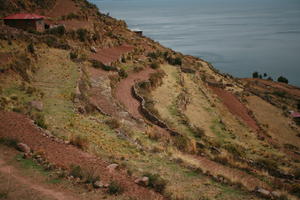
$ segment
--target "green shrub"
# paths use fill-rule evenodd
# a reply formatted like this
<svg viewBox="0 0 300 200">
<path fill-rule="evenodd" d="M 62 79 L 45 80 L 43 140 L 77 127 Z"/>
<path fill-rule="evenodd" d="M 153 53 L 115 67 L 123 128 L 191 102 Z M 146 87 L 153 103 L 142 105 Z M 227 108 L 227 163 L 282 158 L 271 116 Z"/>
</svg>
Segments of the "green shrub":
<svg viewBox="0 0 300 200">
<path fill-rule="evenodd" d="M 71 165 L 70 170 L 70 176 L 73 176 L 74 178 L 78 178 L 82 179 L 84 177 L 83 172 L 80 166 L 78 165 Z"/>
<path fill-rule="evenodd" d="M 85 29 L 81 29 L 83 28 L 79 29 L 76 31 L 76 32 L 80 41 L 83 42 L 85 42 L 87 39 L 88 31 Z"/>
<path fill-rule="evenodd" d="M 182 64 L 182 59 L 179 57 L 174 58 L 170 56 L 170 57 L 167 58 L 167 62 L 171 65 L 177 65 L 181 66 Z"/>
<path fill-rule="evenodd" d="M 77 59 L 78 58 L 78 54 L 75 52 L 70 52 L 70 59 L 73 60 Z"/>
<path fill-rule="evenodd" d="M 17 143 L 18 145 L 18 141 L 14 139 L 4 138 L 0 138 L 0 144 L 7 145 L 5 146 L 16 148 L 17 149 L 18 148 Z"/>
<path fill-rule="evenodd" d="M 128 75 L 127 73 L 124 69 L 120 69 L 118 72 L 118 73 L 121 78 L 125 78 L 129 76 Z"/>
<path fill-rule="evenodd" d="M 288 84 L 289 83 L 288 79 L 282 76 L 278 77 L 277 81 L 280 82 Z"/>
<path fill-rule="evenodd" d="M 269 159 L 262 158 L 260 159 L 259 159 L 256 161 L 259 166 L 260 166 L 269 172 L 273 172 L 278 170 L 278 165 L 276 161 Z"/>
<path fill-rule="evenodd" d="M 76 146 L 81 149 L 86 149 L 88 145 L 88 141 L 86 137 L 78 135 L 74 135 L 72 134 L 70 138 L 70 143 Z"/>
<path fill-rule="evenodd" d="M 160 67 L 158 63 L 155 62 L 153 63 L 149 66 L 153 69 L 158 69 Z"/>
<path fill-rule="evenodd" d="M 31 115 L 36 125 L 44 129 L 47 129 L 47 125 L 45 124 L 44 115 L 40 113 L 35 113 L 31 114 Z"/>
<path fill-rule="evenodd" d="M 124 191 L 123 187 L 118 183 L 114 181 L 110 182 L 110 183 L 108 187 L 108 191 L 107 189 L 108 194 L 113 195 L 117 195 L 123 193 Z"/>
<path fill-rule="evenodd" d="M 253 72 L 252 77 L 254 78 L 258 78 L 259 77 L 259 73 L 257 72 Z"/>
<path fill-rule="evenodd" d="M 107 120 L 106 119 L 105 124 L 107 124 L 110 128 L 115 129 L 119 128 L 121 126 L 119 121 L 116 119 L 112 118 L 112 119 Z"/>
<path fill-rule="evenodd" d="M 91 62 L 93 67 L 96 68 L 103 68 L 104 64 L 97 60 L 92 60 L 89 62 Z"/>
<path fill-rule="evenodd" d="M 162 71 L 160 71 L 150 74 L 149 81 L 152 87 L 156 87 L 162 84 L 162 79 L 165 75 L 166 74 Z"/>
<path fill-rule="evenodd" d="M 31 43 L 27 46 L 27 50 L 32 54 L 36 53 L 35 52 L 35 49 L 33 43 Z"/>
<path fill-rule="evenodd" d="M 285 97 L 287 93 L 284 91 L 274 91 L 273 94 L 280 97 L 284 98 Z"/>
<path fill-rule="evenodd" d="M 152 188 L 157 192 L 162 193 L 165 189 L 166 185 L 166 181 L 162 178 L 161 178 L 159 174 L 155 174 L 147 173 L 145 174 L 144 175 L 144 176 L 149 178 L 149 182 L 148 186 L 151 188 Z"/>
<path fill-rule="evenodd" d="M 242 157 L 245 153 L 244 154 L 244 150 L 241 146 L 234 144 L 227 144 L 222 147 L 225 149 L 235 157 Z"/>
</svg>

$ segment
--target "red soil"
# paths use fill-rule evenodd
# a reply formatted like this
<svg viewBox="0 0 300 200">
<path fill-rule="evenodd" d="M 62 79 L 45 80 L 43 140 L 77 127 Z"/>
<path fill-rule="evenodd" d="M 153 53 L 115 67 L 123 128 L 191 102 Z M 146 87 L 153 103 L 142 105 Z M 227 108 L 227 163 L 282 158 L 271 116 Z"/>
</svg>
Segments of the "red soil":
<svg viewBox="0 0 300 200">
<path fill-rule="evenodd" d="M 96 174 L 99 174 L 101 179 L 105 182 L 110 182 L 112 179 L 118 182 L 125 188 L 124 195 L 140 199 L 164 199 L 161 195 L 145 188 L 135 184 L 133 178 L 128 176 L 123 170 L 111 173 L 107 168 L 108 163 L 73 146 L 60 143 L 42 135 L 42 131 L 35 126 L 26 116 L 16 113 L 0 111 L 0 137 L 15 139 L 28 145 L 36 152 L 42 152 L 47 160 L 51 163 L 64 168 L 68 168 L 73 164 L 81 166 L 84 169 L 95 170 Z"/>
<path fill-rule="evenodd" d="M 222 101 L 224 105 L 228 108 L 231 113 L 239 117 L 250 127 L 255 131 L 258 131 L 259 129 L 259 128 L 256 122 L 249 114 L 249 110 L 240 102 L 236 96 L 229 92 L 220 88 L 214 87 L 210 87 L 213 91 L 214 93 L 218 95 L 218 96 Z"/>
<path fill-rule="evenodd" d="M 121 80 L 117 87 L 115 91 L 115 95 L 119 102 L 120 102 L 126 107 L 128 112 L 132 114 L 133 117 L 138 118 L 143 118 L 139 111 L 140 102 L 132 96 L 132 88 L 135 83 L 138 82 L 146 80 L 149 78 L 150 74 L 156 72 L 152 68 L 148 68 L 138 73 L 133 73 L 129 75 L 126 79 Z"/>
<path fill-rule="evenodd" d="M 56 18 L 60 16 L 67 15 L 70 13 L 75 13 L 79 10 L 76 6 L 74 2 L 71 0 L 57 0 L 55 6 L 44 16 Z"/>
<path fill-rule="evenodd" d="M 127 45 L 121 45 L 123 46 L 109 48 L 97 50 L 99 51 L 96 53 L 91 55 L 90 58 L 93 59 L 97 60 L 101 62 L 106 65 L 108 65 L 115 61 L 117 61 L 122 55 L 131 51 L 135 48 L 134 47 Z"/>
</svg>

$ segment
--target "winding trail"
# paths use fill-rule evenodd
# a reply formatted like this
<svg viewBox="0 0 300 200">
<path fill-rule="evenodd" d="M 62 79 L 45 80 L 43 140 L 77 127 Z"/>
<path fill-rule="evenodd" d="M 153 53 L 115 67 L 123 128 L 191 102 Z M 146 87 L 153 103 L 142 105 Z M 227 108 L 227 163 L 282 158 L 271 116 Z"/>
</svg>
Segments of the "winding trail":
<svg viewBox="0 0 300 200">
<path fill-rule="evenodd" d="M 115 93 L 115 95 L 119 102 L 124 105 L 132 116 L 139 119 L 143 119 L 143 117 L 139 111 L 140 102 L 132 96 L 132 88 L 135 83 L 138 82 L 147 80 L 150 76 L 150 74 L 155 72 L 155 70 L 151 68 L 146 68 L 146 69 L 137 73 L 133 73 L 131 74 L 126 78 L 120 81 L 116 88 Z"/>
<path fill-rule="evenodd" d="M 65 193 L 56 191 L 52 189 L 44 187 L 43 185 L 39 185 L 35 183 L 27 178 L 20 175 L 19 176 L 18 170 L 14 167 L 10 165 L 8 165 L 5 161 L 0 158 L 0 172 L 6 174 L 15 179 L 20 183 L 23 185 L 25 185 L 38 192 L 46 196 L 51 197 L 58 200 L 75 200 L 79 199 L 75 197 Z"/>
</svg>

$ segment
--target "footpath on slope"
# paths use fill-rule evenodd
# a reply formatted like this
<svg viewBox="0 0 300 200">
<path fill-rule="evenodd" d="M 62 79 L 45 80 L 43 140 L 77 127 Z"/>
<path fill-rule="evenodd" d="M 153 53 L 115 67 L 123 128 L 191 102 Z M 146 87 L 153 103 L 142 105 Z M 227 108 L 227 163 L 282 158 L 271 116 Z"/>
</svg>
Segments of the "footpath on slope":
<svg viewBox="0 0 300 200">
<path fill-rule="evenodd" d="M 127 109 L 127 110 L 133 117 L 137 118 L 142 119 L 143 117 L 139 111 L 140 102 L 135 98 L 133 97 L 132 92 L 132 88 L 135 83 L 138 82 L 144 81 L 149 79 L 150 75 L 150 74 L 155 72 L 155 70 L 151 68 L 146 68 L 146 69 L 137 73 L 133 73 L 131 74 L 126 78 L 121 80 L 118 84 L 115 91 L 115 95 L 119 102 L 124 105 Z"/>
<path fill-rule="evenodd" d="M 43 185 L 37 184 L 28 178 L 24 177 L 19 174 L 17 169 L 13 166 L 7 164 L 4 160 L 0 158 L 0 172 L 9 176 L 9 177 L 14 179 L 23 186 L 27 186 L 31 189 L 34 190 L 44 196 L 59 200 L 76 200 L 79 198 L 75 198 L 75 197 L 65 193 L 66 192 L 60 192 L 49 188 Z"/>
<path fill-rule="evenodd" d="M 35 152 L 42 152 L 44 156 L 49 162 L 55 164 L 56 166 L 69 169 L 71 165 L 79 165 L 83 169 L 95 170 L 95 174 L 99 175 L 102 181 L 108 183 L 113 180 L 117 181 L 124 189 L 124 196 L 133 197 L 139 199 L 156 199 L 154 200 L 164 199 L 161 195 L 138 185 L 134 183 L 134 178 L 128 176 L 125 171 L 121 170 L 110 172 L 107 167 L 109 164 L 101 159 L 82 151 L 74 146 L 58 142 L 48 137 L 43 136 L 43 131 L 35 126 L 31 120 L 25 116 L 21 114 L 10 112 L 0 111 L 0 137 L 14 139 L 26 144 Z"/>
</svg>

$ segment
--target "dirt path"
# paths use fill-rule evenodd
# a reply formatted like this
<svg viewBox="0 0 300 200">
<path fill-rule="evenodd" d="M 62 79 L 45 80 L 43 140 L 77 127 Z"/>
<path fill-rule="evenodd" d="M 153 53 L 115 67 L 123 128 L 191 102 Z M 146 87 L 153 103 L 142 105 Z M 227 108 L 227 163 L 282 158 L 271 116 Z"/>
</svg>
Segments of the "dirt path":
<svg viewBox="0 0 300 200">
<path fill-rule="evenodd" d="M 244 186 L 249 190 L 252 191 L 257 187 L 261 187 L 266 189 L 270 189 L 270 187 L 265 183 L 259 180 L 259 179 L 240 170 L 231 168 L 220 164 L 210 160 L 205 157 L 197 156 L 194 158 L 199 161 L 199 166 L 209 172 L 216 177 L 216 176 L 221 175 L 233 182 L 236 183 L 240 183 Z"/>
<path fill-rule="evenodd" d="M 150 75 L 150 74 L 155 72 L 156 71 L 150 68 L 148 68 L 138 73 L 133 73 L 129 75 L 126 79 L 121 80 L 119 84 L 117 86 L 115 91 L 115 95 L 118 101 L 126 107 L 129 113 L 131 113 L 133 117 L 138 118 L 143 118 L 139 111 L 140 102 L 133 97 L 132 92 L 132 86 L 137 82 L 143 81 L 148 79 Z"/>
<path fill-rule="evenodd" d="M 97 53 L 93 54 L 91 54 L 90 58 L 93 59 L 97 60 L 101 62 L 106 65 L 110 65 L 113 62 L 118 60 L 122 55 L 127 53 L 133 50 L 134 48 L 134 47 L 127 45 L 121 45 L 123 46 L 108 48 L 102 49 L 98 49 Z"/>
<path fill-rule="evenodd" d="M 161 195 L 145 188 L 137 185 L 134 182 L 134 178 L 127 175 L 125 171 L 121 170 L 115 172 L 111 172 L 107 169 L 108 163 L 71 145 L 67 145 L 62 143 L 59 143 L 50 138 L 43 136 L 42 131 L 35 126 L 26 116 L 17 113 L 0 111 L 0 137 L 15 139 L 28 145 L 36 152 L 43 153 L 45 158 L 51 163 L 64 168 L 70 168 L 71 165 L 79 165 L 82 169 L 89 170 L 94 170 L 97 175 L 98 173 L 102 181 L 108 183 L 112 180 L 114 180 L 120 183 L 124 189 L 124 196 L 133 197 L 137 199 L 164 199 Z"/>
<path fill-rule="evenodd" d="M 29 186 L 32 189 L 42 194 L 43 195 L 54 198 L 55 199 L 60 200 L 64 199 L 65 200 L 75 200 L 78 199 L 74 197 L 67 194 L 50 189 L 45 187 L 41 185 L 38 185 L 32 181 L 27 178 L 23 177 L 24 176 L 19 175 L 18 170 L 14 167 L 6 164 L 6 162 L 0 158 L 0 172 L 6 174 L 15 179 L 20 183 L 23 185 Z"/>
<path fill-rule="evenodd" d="M 259 129 L 259 128 L 255 120 L 249 115 L 248 110 L 233 94 L 223 89 L 215 87 L 210 87 L 213 91 L 214 93 L 218 95 L 218 97 L 222 100 L 223 104 L 227 107 L 230 112 L 236 116 L 237 116 L 243 120 L 246 124 L 247 125 L 255 131 L 258 131 Z"/>
</svg>

